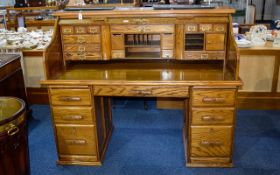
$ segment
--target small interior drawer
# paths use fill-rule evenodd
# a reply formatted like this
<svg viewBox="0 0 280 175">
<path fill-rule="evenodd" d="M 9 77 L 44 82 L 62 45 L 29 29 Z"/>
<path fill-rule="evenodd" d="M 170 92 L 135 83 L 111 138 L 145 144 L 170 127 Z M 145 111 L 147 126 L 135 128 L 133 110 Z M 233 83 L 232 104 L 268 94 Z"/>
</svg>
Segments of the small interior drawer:
<svg viewBox="0 0 280 175">
<path fill-rule="evenodd" d="M 220 32 L 225 33 L 227 29 L 226 24 L 214 24 L 213 27 L 213 31 L 216 32 Z"/>
<path fill-rule="evenodd" d="M 65 52 L 64 55 L 64 59 L 67 60 L 101 60 L 101 53 L 99 52 Z"/>
<path fill-rule="evenodd" d="M 112 56 L 113 60 L 115 58 L 125 58 L 125 51 L 123 50 L 112 50 Z"/>
<path fill-rule="evenodd" d="M 54 88 L 50 88 L 49 91 L 50 100 L 52 105 L 76 105 L 80 106 L 83 105 L 90 105 L 92 104 L 92 100 L 91 96 L 90 89 L 67 89 L 61 88 L 58 89 Z"/>
<path fill-rule="evenodd" d="M 74 32 L 74 27 L 72 26 L 61 26 L 61 33 L 64 34 L 73 34 Z"/>
<path fill-rule="evenodd" d="M 162 56 L 161 57 L 165 59 L 168 59 L 173 58 L 173 50 L 162 50 Z"/>
<path fill-rule="evenodd" d="M 221 60 L 225 59 L 225 52 L 223 51 L 185 51 L 184 58 L 186 60 Z"/>
<path fill-rule="evenodd" d="M 100 26 L 88 26 L 87 28 L 87 32 L 90 34 L 99 34 L 100 32 Z"/>
<path fill-rule="evenodd" d="M 232 125 L 233 123 L 234 116 L 235 112 L 234 108 L 219 108 L 215 107 L 217 108 L 192 108 L 191 111 L 191 121 L 192 125 L 206 125 L 225 124 Z"/>
<path fill-rule="evenodd" d="M 85 107 L 67 106 L 53 106 L 52 109 L 53 118 L 55 123 L 58 124 L 94 124 L 95 120 L 95 116 L 93 112 L 93 108 L 91 107 Z"/>
<path fill-rule="evenodd" d="M 100 34 L 94 34 L 90 35 L 63 35 L 62 38 L 63 43 L 72 44 L 83 44 L 96 43 L 100 43 L 101 41 Z"/>
<path fill-rule="evenodd" d="M 188 24 L 186 25 L 185 26 L 185 32 L 189 33 L 192 32 L 197 32 L 198 30 L 198 25 L 196 24 Z"/>
<path fill-rule="evenodd" d="M 190 131 L 190 137 L 191 142 L 190 149 L 190 156 L 195 157 L 227 157 L 231 155 L 232 149 L 232 126 L 191 126 Z"/>
<path fill-rule="evenodd" d="M 191 98 L 192 106 L 205 106 L 203 107 L 210 106 L 208 107 L 215 106 L 234 106 L 235 104 L 236 89 L 198 89 L 194 88 L 192 91 Z"/>
<path fill-rule="evenodd" d="M 56 125 L 55 128 L 56 128 L 57 140 L 59 154 L 68 155 L 97 155 L 96 136 L 96 130 L 95 126 L 91 126 L 69 125 L 70 126 L 64 125 Z"/>
<path fill-rule="evenodd" d="M 101 44 L 65 44 L 63 48 L 64 51 L 67 52 L 96 52 L 100 51 L 101 46 L 99 45 Z"/>
</svg>

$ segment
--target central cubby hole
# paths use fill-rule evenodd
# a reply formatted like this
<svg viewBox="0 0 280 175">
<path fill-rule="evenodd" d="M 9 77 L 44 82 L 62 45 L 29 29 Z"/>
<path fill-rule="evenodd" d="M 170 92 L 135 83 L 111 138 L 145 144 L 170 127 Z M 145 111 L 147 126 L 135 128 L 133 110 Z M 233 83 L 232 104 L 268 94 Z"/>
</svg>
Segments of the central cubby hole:
<svg viewBox="0 0 280 175">
<path fill-rule="evenodd" d="M 200 51 L 204 49 L 204 34 L 198 33 L 194 33 L 196 34 L 185 34 L 185 51 Z"/>
<path fill-rule="evenodd" d="M 124 39 L 125 37 L 125 53 L 126 57 L 133 58 L 159 58 L 160 56 L 160 49 L 161 51 L 160 44 L 160 34 L 125 34 Z"/>
</svg>

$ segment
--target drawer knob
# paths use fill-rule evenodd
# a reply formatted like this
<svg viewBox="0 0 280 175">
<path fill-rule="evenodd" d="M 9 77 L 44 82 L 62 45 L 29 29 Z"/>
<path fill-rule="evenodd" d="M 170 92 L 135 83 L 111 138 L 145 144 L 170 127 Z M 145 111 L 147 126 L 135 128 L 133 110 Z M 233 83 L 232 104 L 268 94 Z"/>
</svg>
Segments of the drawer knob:
<svg viewBox="0 0 280 175">
<path fill-rule="evenodd" d="M 219 141 L 212 141 L 202 140 L 200 143 L 200 145 L 205 146 L 222 146 L 223 144 L 223 142 Z"/>
<path fill-rule="evenodd" d="M 67 96 L 63 96 L 58 99 L 61 101 L 68 102 L 77 101 L 81 101 L 81 98 L 79 97 L 71 97 Z"/>
<path fill-rule="evenodd" d="M 205 97 L 201 100 L 205 103 L 224 103 L 225 102 L 225 98 L 221 97 Z"/>
<path fill-rule="evenodd" d="M 62 119 L 65 120 L 82 120 L 83 118 L 83 116 L 79 115 L 75 115 L 71 116 L 63 116 Z"/>
<path fill-rule="evenodd" d="M 66 144 L 75 145 L 85 145 L 86 144 L 86 140 L 65 140 Z"/>
<path fill-rule="evenodd" d="M 214 117 L 216 116 L 204 115 L 206 116 L 202 116 L 201 119 L 204 121 L 223 121 L 224 119 L 224 117 Z"/>
</svg>

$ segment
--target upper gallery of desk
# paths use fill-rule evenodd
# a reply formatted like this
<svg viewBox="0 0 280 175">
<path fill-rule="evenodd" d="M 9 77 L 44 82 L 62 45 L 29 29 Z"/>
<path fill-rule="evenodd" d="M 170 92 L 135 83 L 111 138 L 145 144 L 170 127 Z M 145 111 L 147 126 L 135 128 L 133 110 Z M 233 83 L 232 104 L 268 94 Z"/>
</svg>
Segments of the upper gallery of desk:
<svg viewBox="0 0 280 175">
<path fill-rule="evenodd" d="M 51 43 L 44 53 L 46 61 L 46 74 L 49 81 L 45 81 L 54 83 L 54 80 L 61 82 L 82 80 L 89 82 L 88 80 L 94 80 L 94 82 L 109 81 L 157 81 L 161 83 L 169 81 L 183 82 L 216 81 L 236 81 L 236 84 L 240 84 L 238 75 L 239 59 L 238 49 L 232 36 L 231 15 L 235 10 L 225 7 L 217 7 L 209 9 L 168 10 L 154 10 L 153 8 L 131 7 L 117 7 L 113 10 L 87 11 L 60 11 L 55 13 L 57 20 L 53 37 Z"/>
</svg>

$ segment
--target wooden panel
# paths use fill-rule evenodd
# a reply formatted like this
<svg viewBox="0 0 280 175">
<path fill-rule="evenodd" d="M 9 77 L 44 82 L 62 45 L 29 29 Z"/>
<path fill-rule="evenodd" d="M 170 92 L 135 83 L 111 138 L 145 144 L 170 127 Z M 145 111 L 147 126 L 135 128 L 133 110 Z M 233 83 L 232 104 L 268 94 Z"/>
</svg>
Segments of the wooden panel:
<svg viewBox="0 0 280 175">
<path fill-rule="evenodd" d="M 62 39 L 63 41 L 63 43 L 74 44 L 83 44 L 96 43 L 100 43 L 101 41 L 100 34 L 93 34 L 91 35 L 63 35 Z"/>
<path fill-rule="evenodd" d="M 192 105 L 195 106 L 234 106 L 235 104 L 235 95 L 236 97 L 235 89 L 193 89 L 192 95 L 191 97 Z"/>
<path fill-rule="evenodd" d="M 241 79 L 242 79 L 244 84 L 243 85 L 240 89 L 239 91 L 244 92 L 270 92 L 272 87 L 273 73 L 275 58 L 274 56 L 260 56 L 256 55 L 252 56 L 246 55 L 242 55 L 240 58 L 240 64 L 239 75 Z"/>
<path fill-rule="evenodd" d="M 185 52 L 184 59 L 187 60 L 221 60 L 225 59 L 225 52 L 223 51 L 202 51 L 204 52 L 200 51 L 185 51 L 184 54 Z"/>
<path fill-rule="evenodd" d="M 206 50 L 224 50 L 225 48 L 225 35 L 223 34 L 206 34 Z"/>
<path fill-rule="evenodd" d="M 232 126 L 191 126 L 190 133 L 191 146 L 190 151 L 190 156 L 193 157 L 227 157 L 231 156 L 232 147 Z"/>
<path fill-rule="evenodd" d="M 49 91 L 50 100 L 52 105 L 91 105 L 91 94 L 89 89 L 52 89 L 52 87 Z"/>
<path fill-rule="evenodd" d="M 112 50 L 124 50 L 125 46 L 124 48 L 124 35 L 122 34 L 112 34 L 111 37 Z"/>
<path fill-rule="evenodd" d="M 94 89 L 94 95 L 101 96 L 137 96 L 146 97 L 144 96 L 151 97 L 188 97 L 188 87 L 170 86 L 95 86 Z"/>
<path fill-rule="evenodd" d="M 116 33 L 174 33 L 174 25 L 112 25 L 111 28 L 111 32 Z"/>
<path fill-rule="evenodd" d="M 166 59 L 173 58 L 173 50 L 162 50 L 162 54 L 161 57 L 164 58 L 168 58 Z"/>
<path fill-rule="evenodd" d="M 68 107 L 60 106 L 54 106 L 53 105 L 52 110 L 53 117 L 55 124 L 95 124 L 92 122 L 95 122 L 95 116 L 93 112 L 93 108 L 91 107 L 72 107 L 66 106 Z"/>
<path fill-rule="evenodd" d="M 161 34 L 161 48 L 164 49 L 173 49 L 174 47 L 174 34 Z"/>
<path fill-rule="evenodd" d="M 68 45 L 64 45 L 64 51 L 67 52 L 96 52 L 100 51 L 100 44 L 85 44 L 81 45 L 77 44 L 66 44 Z"/>
<path fill-rule="evenodd" d="M 80 52 L 82 53 L 78 52 L 79 53 L 73 52 L 66 52 L 64 56 L 64 59 L 67 60 L 101 60 L 101 53 L 99 52 Z"/>
<path fill-rule="evenodd" d="M 82 125 L 84 126 L 76 125 L 56 125 L 57 140 L 58 150 L 59 154 L 66 155 L 76 155 L 97 155 L 96 138 L 96 130 L 95 126 L 88 126 Z"/>
<path fill-rule="evenodd" d="M 191 113 L 192 113 L 191 120 L 192 124 L 195 125 L 202 125 L 229 124 L 233 124 L 233 121 L 235 113 L 235 109 L 233 108 L 192 108 Z"/>
</svg>

